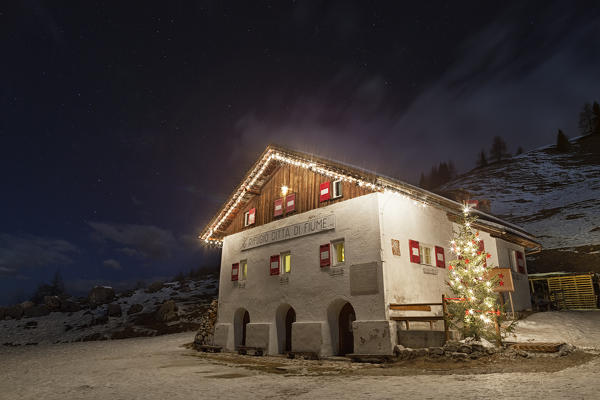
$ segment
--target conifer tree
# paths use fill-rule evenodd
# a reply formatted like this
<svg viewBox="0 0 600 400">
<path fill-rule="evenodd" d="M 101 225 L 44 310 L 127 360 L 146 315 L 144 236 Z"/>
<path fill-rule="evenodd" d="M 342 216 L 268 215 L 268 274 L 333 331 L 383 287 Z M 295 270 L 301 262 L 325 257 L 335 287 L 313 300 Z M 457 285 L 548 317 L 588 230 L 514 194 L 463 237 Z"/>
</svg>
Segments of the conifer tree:
<svg viewBox="0 0 600 400">
<path fill-rule="evenodd" d="M 490 150 L 490 156 L 493 161 L 497 162 L 502 160 L 502 159 L 510 157 L 510 155 L 507 151 L 507 146 L 505 141 L 499 136 L 495 136 L 493 140 L 492 146 Z"/>
<path fill-rule="evenodd" d="M 482 148 L 481 152 L 480 152 L 476 163 L 477 167 L 484 167 L 488 165 L 488 163 L 486 155 L 484 150 Z"/>
<path fill-rule="evenodd" d="M 600 134 L 600 105 L 595 101 L 592 107 L 592 133 L 595 134 Z"/>
<path fill-rule="evenodd" d="M 593 116 L 592 105 L 587 101 L 583 106 L 581 111 L 579 115 L 579 130 L 582 135 L 588 135 L 593 133 L 594 129 L 594 120 Z"/>
<path fill-rule="evenodd" d="M 460 226 L 451 243 L 451 251 L 458 257 L 449 263 L 448 285 L 456 297 L 450 299 L 448 303 L 448 310 L 451 317 L 450 324 L 461 331 L 464 337 L 482 338 L 498 341 L 502 340 L 497 333 L 496 324 L 500 325 L 505 315 L 503 310 L 497 304 L 497 296 L 494 290 L 498 285 L 499 280 L 490 274 L 491 265 L 486 264 L 491 255 L 481 249 L 479 232 L 473 230 L 472 226 L 478 217 L 470 215 L 469 208 L 465 206 Z"/>
<path fill-rule="evenodd" d="M 556 146 L 558 151 L 561 152 L 568 152 L 570 147 L 570 143 L 566 135 L 559 128 L 557 136 L 557 142 Z"/>
<path fill-rule="evenodd" d="M 516 153 L 514 154 L 518 155 L 523 154 L 524 151 L 522 147 L 520 145 L 517 149 Z"/>
</svg>

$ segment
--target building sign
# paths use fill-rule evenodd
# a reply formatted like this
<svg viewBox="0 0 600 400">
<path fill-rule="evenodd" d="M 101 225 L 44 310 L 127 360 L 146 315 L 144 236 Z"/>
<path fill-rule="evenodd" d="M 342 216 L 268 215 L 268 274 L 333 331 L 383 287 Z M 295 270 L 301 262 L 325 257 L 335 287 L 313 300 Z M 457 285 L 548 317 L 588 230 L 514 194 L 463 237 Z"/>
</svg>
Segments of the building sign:
<svg viewBox="0 0 600 400">
<path fill-rule="evenodd" d="M 292 239 L 328 230 L 335 228 L 335 214 L 327 214 L 329 215 L 315 217 L 307 221 L 276 229 L 245 238 L 242 243 L 241 250 L 245 250 L 285 240 Z"/>
<path fill-rule="evenodd" d="M 494 276 L 498 276 L 498 286 L 493 290 L 496 292 L 514 292 L 514 287 L 512 273 L 510 268 L 494 268 L 489 271 L 489 275 L 488 280 Z"/>
</svg>

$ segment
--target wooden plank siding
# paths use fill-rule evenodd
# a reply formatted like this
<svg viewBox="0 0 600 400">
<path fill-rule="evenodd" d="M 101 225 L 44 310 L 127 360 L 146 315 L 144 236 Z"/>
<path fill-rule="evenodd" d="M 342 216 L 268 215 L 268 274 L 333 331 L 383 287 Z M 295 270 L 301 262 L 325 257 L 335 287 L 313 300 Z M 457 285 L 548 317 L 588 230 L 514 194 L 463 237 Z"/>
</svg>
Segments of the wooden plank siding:
<svg viewBox="0 0 600 400">
<path fill-rule="evenodd" d="M 259 194 L 250 199 L 246 205 L 241 207 L 228 226 L 223 229 L 225 236 L 268 223 L 278 219 L 285 218 L 286 214 L 274 218 L 274 201 L 281 197 L 281 186 L 288 186 L 289 193 L 296 193 L 296 210 L 294 214 L 301 213 L 342 201 L 368 194 L 374 191 L 348 182 L 342 182 L 342 197 L 319 203 L 320 184 L 327 181 L 333 182 L 333 179 L 300 167 L 285 164 L 280 166 L 271 176 L 263 186 Z M 244 227 L 244 216 L 245 212 L 256 206 L 256 217 L 254 225 Z"/>
</svg>

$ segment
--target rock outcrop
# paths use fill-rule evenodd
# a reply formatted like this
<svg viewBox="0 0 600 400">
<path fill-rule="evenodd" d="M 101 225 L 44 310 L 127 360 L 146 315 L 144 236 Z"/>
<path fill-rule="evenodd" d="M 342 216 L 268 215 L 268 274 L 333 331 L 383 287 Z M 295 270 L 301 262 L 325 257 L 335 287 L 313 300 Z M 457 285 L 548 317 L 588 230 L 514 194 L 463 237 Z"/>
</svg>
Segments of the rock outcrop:
<svg viewBox="0 0 600 400">
<path fill-rule="evenodd" d="M 110 317 L 118 317 L 122 316 L 122 310 L 120 305 L 115 303 L 112 303 L 108 305 L 107 311 L 107 315 Z"/>
<path fill-rule="evenodd" d="M 114 300 L 115 296 L 115 292 L 113 288 L 104 286 L 95 286 L 90 292 L 88 296 L 89 301 L 91 305 L 100 305 L 109 303 Z"/>
<path fill-rule="evenodd" d="M 140 304 L 135 304 L 131 305 L 127 312 L 128 315 L 130 315 L 138 313 L 142 311 L 143 310 L 143 306 Z"/>
<path fill-rule="evenodd" d="M 177 306 L 174 300 L 168 300 L 162 304 L 156 312 L 155 317 L 158 321 L 162 322 L 166 322 L 174 320 L 178 318 L 177 310 Z"/>
</svg>

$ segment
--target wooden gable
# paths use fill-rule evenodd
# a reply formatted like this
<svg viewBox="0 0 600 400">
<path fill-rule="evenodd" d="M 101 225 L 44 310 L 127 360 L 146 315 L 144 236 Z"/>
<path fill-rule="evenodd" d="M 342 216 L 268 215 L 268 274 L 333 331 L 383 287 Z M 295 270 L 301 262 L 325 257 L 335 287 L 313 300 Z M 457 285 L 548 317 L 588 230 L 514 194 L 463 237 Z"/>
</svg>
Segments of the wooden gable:
<svg viewBox="0 0 600 400">
<path fill-rule="evenodd" d="M 227 227 L 223 227 L 223 236 L 225 236 L 268 223 L 278 219 L 284 218 L 290 214 L 285 213 L 281 216 L 274 217 L 274 208 L 275 200 L 284 197 L 281 192 L 282 186 L 287 186 L 290 193 L 296 193 L 296 202 L 294 214 L 301 213 L 342 201 L 368 194 L 374 191 L 366 187 L 361 187 L 356 184 L 348 182 L 342 182 L 342 197 L 323 202 L 319 202 L 319 188 L 321 184 L 328 181 L 333 182 L 333 179 L 304 168 L 287 164 L 282 164 L 273 172 L 268 180 L 263 184 L 261 189 L 233 216 Z M 244 212 L 256 207 L 256 216 L 255 225 L 244 227 Z"/>
</svg>

